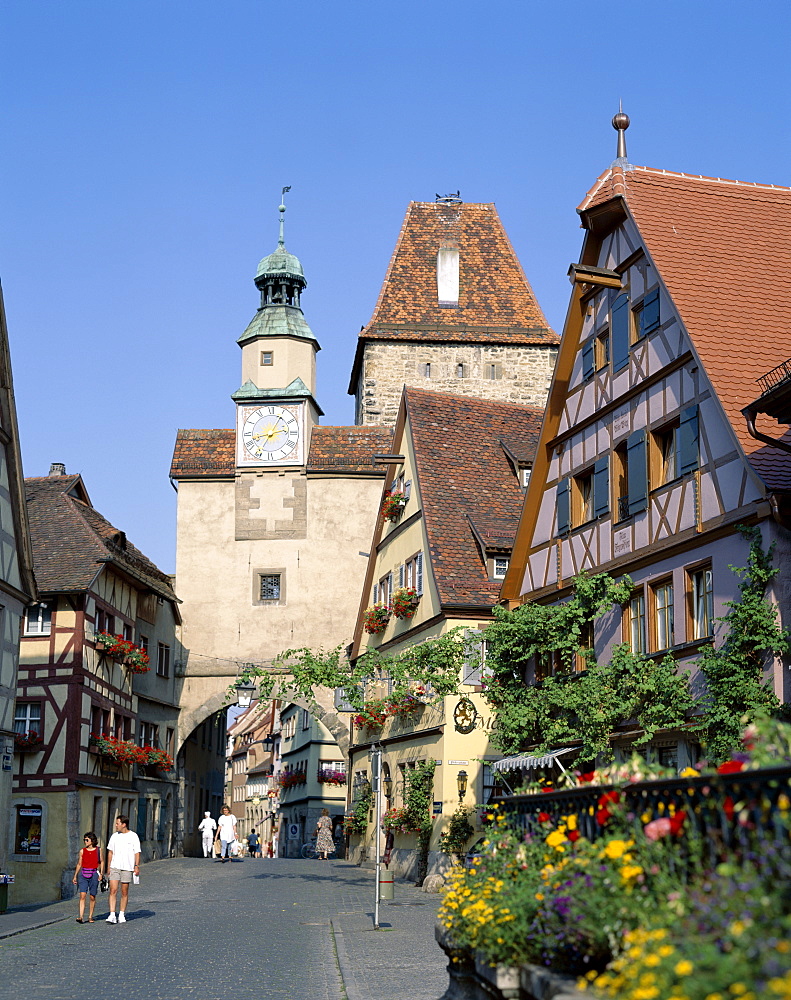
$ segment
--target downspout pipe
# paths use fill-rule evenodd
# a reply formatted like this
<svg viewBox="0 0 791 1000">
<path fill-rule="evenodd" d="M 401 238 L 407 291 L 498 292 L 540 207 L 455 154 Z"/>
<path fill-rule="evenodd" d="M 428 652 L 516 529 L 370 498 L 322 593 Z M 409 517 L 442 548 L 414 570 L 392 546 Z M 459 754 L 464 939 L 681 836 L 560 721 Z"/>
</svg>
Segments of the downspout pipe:
<svg viewBox="0 0 791 1000">
<path fill-rule="evenodd" d="M 742 413 L 745 417 L 749 434 L 755 439 L 787 452 L 791 453 L 791 444 L 779 439 L 773 438 L 757 430 L 755 422 L 758 411 L 751 405 L 742 409 Z"/>
</svg>

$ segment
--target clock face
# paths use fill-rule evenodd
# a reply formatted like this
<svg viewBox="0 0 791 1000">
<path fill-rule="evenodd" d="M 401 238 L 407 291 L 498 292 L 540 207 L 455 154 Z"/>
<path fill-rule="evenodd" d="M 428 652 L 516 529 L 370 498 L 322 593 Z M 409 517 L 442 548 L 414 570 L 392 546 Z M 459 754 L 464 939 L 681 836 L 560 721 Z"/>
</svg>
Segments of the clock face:
<svg viewBox="0 0 791 1000">
<path fill-rule="evenodd" d="M 301 410 L 296 407 L 286 407 L 275 404 L 266 404 L 254 408 L 242 407 L 239 416 L 239 463 L 260 465 L 281 464 L 301 464 Z"/>
</svg>

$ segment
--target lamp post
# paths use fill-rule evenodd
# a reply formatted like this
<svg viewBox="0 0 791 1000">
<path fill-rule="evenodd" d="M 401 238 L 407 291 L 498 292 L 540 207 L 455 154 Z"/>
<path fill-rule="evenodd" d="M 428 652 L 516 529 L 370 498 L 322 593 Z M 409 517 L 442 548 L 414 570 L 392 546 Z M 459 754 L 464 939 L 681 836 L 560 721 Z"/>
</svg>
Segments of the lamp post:
<svg viewBox="0 0 791 1000">
<path fill-rule="evenodd" d="M 239 681 L 236 685 L 237 703 L 242 708 L 249 707 L 256 691 L 256 685 L 252 679 L 248 678 Z"/>
<path fill-rule="evenodd" d="M 388 807 L 392 794 L 392 778 L 388 772 L 382 780 L 385 796 L 388 801 Z"/>
<path fill-rule="evenodd" d="M 457 786 L 460 805 L 463 800 L 466 793 L 468 776 L 465 770 L 460 770 L 457 775 Z"/>
</svg>

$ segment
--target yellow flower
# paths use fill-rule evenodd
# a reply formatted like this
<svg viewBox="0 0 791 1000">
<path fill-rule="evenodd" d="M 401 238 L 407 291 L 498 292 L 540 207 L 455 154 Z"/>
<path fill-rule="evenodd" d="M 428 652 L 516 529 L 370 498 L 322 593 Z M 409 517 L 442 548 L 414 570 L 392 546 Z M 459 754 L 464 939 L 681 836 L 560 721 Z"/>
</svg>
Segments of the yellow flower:
<svg viewBox="0 0 791 1000">
<path fill-rule="evenodd" d="M 643 874 L 643 868 L 638 865 L 624 865 L 621 870 L 622 879 L 627 882 Z"/>
<path fill-rule="evenodd" d="M 557 830 L 549 834 L 545 840 L 546 843 L 551 847 L 558 849 L 567 839 L 563 833 Z"/>
<path fill-rule="evenodd" d="M 577 830 L 577 814 L 572 814 L 565 818 L 566 825 L 569 830 Z"/>
<path fill-rule="evenodd" d="M 779 793 L 777 803 L 779 809 L 782 811 L 787 811 L 791 806 L 791 801 L 788 796 L 784 793 Z"/>
<path fill-rule="evenodd" d="M 694 971 L 694 964 L 687 960 L 681 960 L 675 965 L 674 970 L 675 974 L 679 976 L 688 976 Z"/>
<path fill-rule="evenodd" d="M 701 774 L 694 768 L 688 766 L 680 772 L 679 776 L 683 778 L 688 778 L 697 777 Z"/>
<path fill-rule="evenodd" d="M 777 943 L 775 947 L 776 951 L 784 954 L 791 951 L 791 942 L 786 940 L 782 940 Z"/>
<path fill-rule="evenodd" d="M 647 986 L 645 987 L 639 987 L 632 992 L 632 996 L 633 1000 L 652 1000 L 659 996 L 659 989 L 654 986 Z"/>
<path fill-rule="evenodd" d="M 616 839 L 609 842 L 604 849 L 604 854 L 609 858 L 613 860 L 621 858 L 631 845 L 631 842 Z"/>
<path fill-rule="evenodd" d="M 736 920 L 732 923 L 729 928 L 730 933 L 736 936 L 741 936 L 744 932 L 747 926 L 745 922 Z"/>
<path fill-rule="evenodd" d="M 535 899 L 539 901 L 543 901 L 545 897 L 543 893 L 536 893 L 535 895 Z"/>
<path fill-rule="evenodd" d="M 705 1000 L 724 1000 L 723 995 L 717 991 L 716 993 L 712 993 L 706 996 Z"/>
<path fill-rule="evenodd" d="M 747 992 L 747 986 L 743 983 L 737 982 L 732 984 L 729 988 L 731 993 L 740 996 Z"/>
<path fill-rule="evenodd" d="M 662 958 L 667 957 L 673 953 L 674 949 L 671 945 L 663 945 L 658 949 L 658 953 Z"/>
<path fill-rule="evenodd" d="M 654 954 L 648 954 L 644 959 L 644 965 L 648 967 L 655 967 L 660 964 L 660 959 L 658 955 Z"/>
</svg>

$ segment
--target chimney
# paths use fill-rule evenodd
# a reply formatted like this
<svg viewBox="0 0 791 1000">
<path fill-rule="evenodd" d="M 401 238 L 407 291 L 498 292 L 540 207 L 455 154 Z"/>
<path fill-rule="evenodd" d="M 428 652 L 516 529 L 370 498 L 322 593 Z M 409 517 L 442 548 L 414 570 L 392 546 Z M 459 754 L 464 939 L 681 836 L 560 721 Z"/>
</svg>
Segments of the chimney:
<svg viewBox="0 0 791 1000">
<path fill-rule="evenodd" d="M 49 477 L 64 476 L 66 475 L 66 469 L 65 464 L 56 462 L 51 464 L 49 472 Z"/>
</svg>

